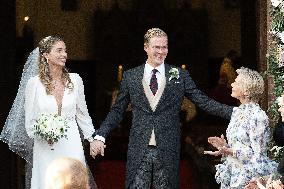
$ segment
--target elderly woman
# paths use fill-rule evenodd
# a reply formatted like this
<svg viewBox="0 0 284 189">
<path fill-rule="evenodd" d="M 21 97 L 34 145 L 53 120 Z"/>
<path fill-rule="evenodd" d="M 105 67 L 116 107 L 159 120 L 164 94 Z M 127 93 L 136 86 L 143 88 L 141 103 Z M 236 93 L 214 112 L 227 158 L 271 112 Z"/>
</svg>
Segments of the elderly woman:
<svg viewBox="0 0 284 189">
<path fill-rule="evenodd" d="M 264 90 L 264 83 L 263 79 L 259 73 L 250 69 L 243 67 L 237 70 L 238 75 L 233 84 L 232 82 L 232 92 L 231 96 L 239 100 L 241 104 L 239 107 L 235 107 L 232 114 L 231 119 L 226 132 L 227 142 L 222 135 L 221 137 L 209 137 L 207 141 L 219 150 L 214 152 L 208 151 L 204 152 L 208 154 L 218 156 L 223 156 L 224 162 L 221 164 L 216 165 L 216 173 L 215 177 L 217 182 L 221 184 L 221 189 L 230 188 L 239 189 L 243 189 L 246 184 L 254 177 L 259 177 L 268 175 L 276 171 L 277 163 L 269 159 L 267 155 L 268 144 L 270 140 L 270 129 L 268 125 L 268 118 L 265 112 L 259 106 L 258 102 Z"/>
</svg>

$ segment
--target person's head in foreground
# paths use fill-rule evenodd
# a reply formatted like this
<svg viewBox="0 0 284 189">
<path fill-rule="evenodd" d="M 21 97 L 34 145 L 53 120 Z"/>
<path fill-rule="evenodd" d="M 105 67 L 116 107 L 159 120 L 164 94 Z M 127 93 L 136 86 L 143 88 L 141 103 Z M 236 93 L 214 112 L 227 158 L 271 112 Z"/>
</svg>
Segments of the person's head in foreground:
<svg viewBox="0 0 284 189">
<path fill-rule="evenodd" d="M 60 158 L 53 161 L 52 161 L 47 170 L 45 178 L 46 188 L 44 189 L 88 189 L 88 174 L 86 166 L 81 162 L 78 160 L 72 158 L 64 157 L 65 158 Z"/>
</svg>

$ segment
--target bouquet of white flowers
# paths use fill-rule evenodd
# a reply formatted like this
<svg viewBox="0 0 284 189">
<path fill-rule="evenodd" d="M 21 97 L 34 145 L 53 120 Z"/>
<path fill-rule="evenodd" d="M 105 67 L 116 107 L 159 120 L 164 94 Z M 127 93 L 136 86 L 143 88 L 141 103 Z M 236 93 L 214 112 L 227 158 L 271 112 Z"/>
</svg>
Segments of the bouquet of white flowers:
<svg viewBox="0 0 284 189">
<path fill-rule="evenodd" d="M 61 116 L 57 114 L 53 114 L 52 113 L 48 114 L 41 114 L 41 115 L 36 122 L 35 127 L 35 134 L 39 136 L 43 139 L 45 140 L 51 145 L 57 142 L 58 142 L 58 140 L 64 137 L 67 138 L 66 132 L 69 127 L 67 124 L 66 120 Z"/>
</svg>

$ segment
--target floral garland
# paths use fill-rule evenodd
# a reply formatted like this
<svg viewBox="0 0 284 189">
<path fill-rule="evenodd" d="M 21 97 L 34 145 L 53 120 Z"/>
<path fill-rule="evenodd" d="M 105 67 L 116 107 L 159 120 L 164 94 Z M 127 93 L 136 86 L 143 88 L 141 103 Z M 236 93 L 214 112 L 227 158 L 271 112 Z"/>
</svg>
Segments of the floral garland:
<svg viewBox="0 0 284 189">
<path fill-rule="evenodd" d="M 278 110 L 279 106 L 279 98 L 283 94 L 284 90 L 283 84 L 284 78 L 284 0 L 271 0 L 271 6 L 269 14 L 271 19 L 270 28 L 268 32 L 269 38 L 268 44 L 267 61 L 267 74 L 272 78 L 273 82 L 273 94 L 276 98 L 269 107 L 268 111 L 272 120 L 272 127 L 276 124 L 279 118 L 279 114 Z M 270 154 L 273 159 L 279 162 L 282 157 L 283 147 L 274 146 L 274 142 L 271 142 L 269 145 L 271 148 L 268 153 Z"/>
<path fill-rule="evenodd" d="M 268 47 L 267 61 L 268 63 L 267 70 L 267 74 L 271 76 L 273 80 L 274 88 L 273 94 L 277 97 L 281 96 L 284 90 L 283 84 L 284 78 L 284 0 L 271 0 L 272 5 L 270 11 L 271 23 L 269 31 L 270 39 Z M 277 121 L 279 117 L 278 108 L 278 103 L 277 98 L 268 109 L 268 110 L 273 120 Z"/>
</svg>

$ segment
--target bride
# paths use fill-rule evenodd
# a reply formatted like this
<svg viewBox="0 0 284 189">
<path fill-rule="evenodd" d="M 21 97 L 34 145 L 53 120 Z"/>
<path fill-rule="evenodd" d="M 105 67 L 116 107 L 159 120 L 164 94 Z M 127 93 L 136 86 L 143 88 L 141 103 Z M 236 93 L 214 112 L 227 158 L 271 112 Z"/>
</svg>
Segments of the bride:
<svg viewBox="0 0 284 189">
<path fill-rule="evenodd" d="M 3 130 L 1 134 L 1 139 L 9 145 L 10 149 L 16 152 L 30 164 L 32 164 L 31 189 L 45 188 L 45 172 L 51 162 L 56 159 L 62 157 L 69 157 L 74 158 L 86 164 L 81 140 L 78 127 L 79 126 L 83 133 L 85 139 L 92 143 L 93 140 L 92 135 L 95 131 L 87 107 L 84 94 L 84 86 L 81 77 L 77 74 L 68 72 L 65 66 L 67 55 L 65 43 L 59 36 L 48 36 L 41 40 L 38 48 L 33 51 L 30 55 L 24 69 L 17 96 L 7 119 Z M 36 134 L 36 130 L 35 126 L 39 117 L 43 114 L 51 114 L 55 113 L 63 117 L 67 123 L 68 127 L 66 131 L 66 138 L 59 139 L 58 142 L 52 143 L 45 140 Z M 90 184 L 92 188 L 96 188 L 95 184 L 90 174 Z"/>
</svg>

